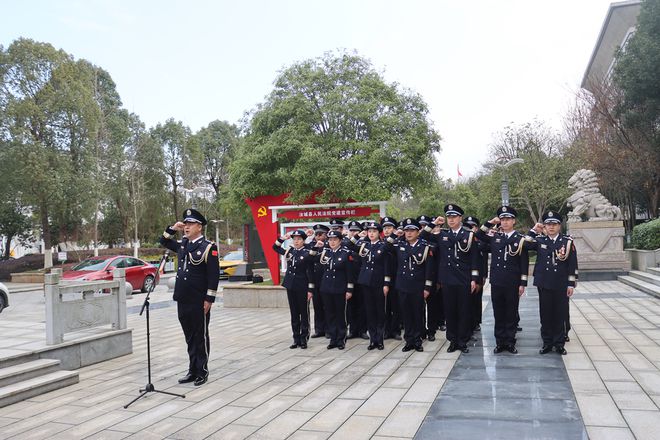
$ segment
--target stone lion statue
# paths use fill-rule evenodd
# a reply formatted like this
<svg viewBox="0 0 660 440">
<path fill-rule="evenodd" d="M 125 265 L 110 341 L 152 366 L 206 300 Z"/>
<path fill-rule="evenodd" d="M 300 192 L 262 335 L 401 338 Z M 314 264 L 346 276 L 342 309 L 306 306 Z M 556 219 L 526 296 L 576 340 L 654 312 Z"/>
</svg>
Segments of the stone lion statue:
<svg viewBox="0 0 660 440">
<path fill-rule="evenodd" d="M 568 222 L 582 222 L 584 217 L 588 221 L 608 221 L 621 219 L 621 212 L 620 208 L 611 204 L 600 192 L 596 175 L 594 171 L 585 169 L 579 169 L 569 180 L 569 186 L 576 191 L 567 199 L 567 206 L 574 208 L 568 215 Z"/>
</svg>

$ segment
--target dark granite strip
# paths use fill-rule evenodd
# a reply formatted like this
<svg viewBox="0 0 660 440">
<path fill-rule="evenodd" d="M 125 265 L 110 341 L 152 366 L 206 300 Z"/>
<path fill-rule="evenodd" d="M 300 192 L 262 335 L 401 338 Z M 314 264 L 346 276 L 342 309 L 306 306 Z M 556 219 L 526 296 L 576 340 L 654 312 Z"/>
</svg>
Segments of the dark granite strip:
<svg viewBox="0 0 660 440">
<path fill-rule="evenodd" d="M 537 290 L 532 287 L 520 303 L 521 326 L 524 330 L 517 335 L 518 355 L 506 353 L 493 355 L 494 341 L 492 307 L 489 303 L 483 314 L 482 332 L 475 333 L 477 338 L 469 354 L 461 354 L 415 437 L 417 439 L 556 439 L 567 440 L 588 438 L 563 361 L 559 355 L 553 352 L 545 355 L 537 354 L 541 345 Z M 566 346 L 570 352 L 570 343 Z"/>
</svg>

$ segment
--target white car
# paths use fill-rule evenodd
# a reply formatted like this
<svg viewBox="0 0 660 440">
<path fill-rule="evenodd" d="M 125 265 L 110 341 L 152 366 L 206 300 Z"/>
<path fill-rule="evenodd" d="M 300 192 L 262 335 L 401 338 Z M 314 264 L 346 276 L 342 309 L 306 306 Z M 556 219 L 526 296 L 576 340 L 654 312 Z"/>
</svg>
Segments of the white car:
<svg viewBox="0 0 660 440">
<path fill-rule="evenodd" d="M 9 306 L 9 302 L 8 299 L 9 295 L 9 291 L 7 287 L 2 283 L 0 283 L 0 313 L 5 308 Z"/>
</svg>

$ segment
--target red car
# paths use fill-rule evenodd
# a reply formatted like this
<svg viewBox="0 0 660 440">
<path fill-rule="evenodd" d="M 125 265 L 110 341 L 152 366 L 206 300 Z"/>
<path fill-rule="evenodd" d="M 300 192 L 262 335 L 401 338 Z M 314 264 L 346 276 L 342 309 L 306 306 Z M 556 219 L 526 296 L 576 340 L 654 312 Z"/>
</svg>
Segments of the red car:
<svg viewBox="0 0 660 440">
<path fill-rule="evenodd" d="M 67 280 L 89 281 L 98 280 L 113 280 L 112 272 L 116 268 L 124 268 L 126 275 L 126 281 L 132 285 L 134 290 L 140 290 L 146 293 L 159 278 L 156 267 L 140 259 L 128 256 L 123 256 L 102 256 L 89 258 L 79 263 L 70 270 L 63 273 L 62 279 Z"/>
</svg>

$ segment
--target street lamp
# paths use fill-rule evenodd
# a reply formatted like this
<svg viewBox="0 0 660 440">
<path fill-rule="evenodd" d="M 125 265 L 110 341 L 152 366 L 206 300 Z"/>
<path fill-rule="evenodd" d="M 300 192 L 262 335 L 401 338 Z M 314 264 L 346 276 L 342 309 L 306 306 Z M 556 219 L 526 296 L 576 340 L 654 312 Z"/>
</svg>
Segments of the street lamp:
<svg viewBox="0 0 660 440">
<path fill-rule="evenodd" d="M 495 167 L 502 167 L 502 173 L 501 192 L 502 206 L 508 206 L 510 201 L 508 181 L 506 169 L 512 165 L 525 162 L 522 158 L 514 158 L 503 164 L 496 162 L 490 162 L 486 164 Z"/>
<path fill-rule="evenodd" d="M 215 241 L 218 246 L 219 246 L 219 223 L 224 222 L 224 220 L 216 219 L 212 219 L 211 222 L 215 224 Z"/>
<path fill-rule="evenodd" d="M 214 189 L 209 185 L 203 185 L 201 186 L 197 186 L 191 189 L 183 188 L 182 187 L 182 191 L 187 195 L 186 200 L 187 202 L 189 196 L 191 199 L 191 206 L 193 209 L 197 209 L 197 205 L 195 195 L 199 195 L 204 200 L 211 201 L 214 193 Z"/>
</svg>

